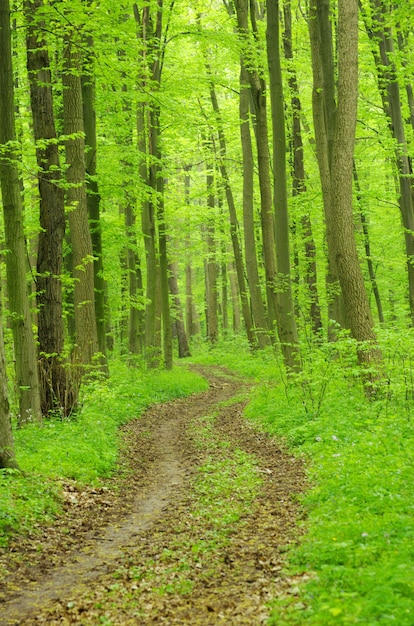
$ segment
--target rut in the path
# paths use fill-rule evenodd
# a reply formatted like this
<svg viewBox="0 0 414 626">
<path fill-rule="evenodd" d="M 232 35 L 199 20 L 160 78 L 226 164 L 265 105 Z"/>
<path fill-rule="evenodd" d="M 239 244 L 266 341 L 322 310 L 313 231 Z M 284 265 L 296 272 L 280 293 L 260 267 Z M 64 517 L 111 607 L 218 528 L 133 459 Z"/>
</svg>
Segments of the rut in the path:
<svg viewBox="0 0 414 626">
<path fill-rule="evenodd" d="M 79 552 L 75 550 L 69 557 L 65 566 L 51 571 L 45 578 L 33 583 L 14 599 L 0 606 L 0 626 L 20 625 L 29 617 L 35 618 L 44 606 L 57 600 L 61 602 L 68 597 L 73 589 L 97 579 L 103 574 L 114 569 L 123 548 L 135 542 L 138 534 L 148 528 L 161 516 L 163 511 L 171 501 L 177 501 L 180 496 L 180 489 L 193 468 L 184 442 L 186 426 L 190 420 L 209 411 L 215 405 L 230 398 L 235 394 L 240 383 L 233 380 L 230 385 L 228 381 L 213 383 L 208 391 L 186 399 L 181 399 L 154 407 L 148 411 L 144 419 L 138 421 L 138 428 L 150 422 L 152 428 L 151 445 L 151 454 L 153 461 L 146 471 L 145 484 L 134 505 L 131 513 L 106 529 L 103 536 L 88 544 Z"/>
<path fill-rule="evenodd" d="M 227 373 L 200 369 L 210 382 L 209 391 L 154 407 L 128 426 L 127 431 L 129 465 L 136 468 L 139 490 L 129 514 L 122 515 L 96 538 L 86 542 L 81 549 L 74 548 L 63 567 L 54 568 L 0 606 L 0 625 L 71 624 L 90 626 L 100 623 L 123 626 L 159 624 L 200 626 L 241 625 L 257 626 L 265 623 L 268 615 L 267 602 L 276 594 L 292 583 L 280 574 L 283 562 L 281 547 L 293 540 L 298 509 L 293 497 L 302 490 L 304 479 L 302 465 L 282 451 L 272 439 L 248 426 L 242 416 L 243 403 L 226 404 L 238 391 L 243 384 Z M 264 484 L 252 510 L 234 534 L 224 554 L 207 556 L 204 566 L 214 573 L 210 576 L 196 567 L 187 574 L 194 588 L 191 594 L 160 594 L 144 581 L 131 580 L 128 570 L 148 572 L 161 559 L 166 547 L 177 546 L 177 530 L 181 526 L 179 538 L 183 546 L 203 542 L 206 529 L 189 524 L 182 526 L 182 520 L 191 519 L 192 494 L 191 485 L 192 477 L 204 455 L 193 444 L 190 426 L 213 411 L 217 412 L 216 429 L 220 436 L 257 457 L 263 472 Z M 128 598 L 134 598 L 135 610 L 122 603 L 122 593 L 113 595 L 114 574 L 117 570 L 125 573 L 117 581 Z M 104 609 L 109 599 L 110 611 Z"/>
</svg>

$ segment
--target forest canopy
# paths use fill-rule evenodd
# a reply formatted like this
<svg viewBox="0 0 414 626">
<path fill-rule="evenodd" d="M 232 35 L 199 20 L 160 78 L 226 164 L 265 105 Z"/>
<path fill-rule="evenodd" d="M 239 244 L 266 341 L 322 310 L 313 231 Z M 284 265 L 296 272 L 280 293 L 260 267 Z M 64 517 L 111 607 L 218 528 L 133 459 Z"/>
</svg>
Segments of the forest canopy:
<svg viewBox="0 0 414 626">
<path fill-rule="evenodd" d="M 19 426 L 57 414 L 64 418 L 76 409 L 81 381 L 98 372 L 109 376 L 109 356 L 123 354 L 132 365 L 172 368 L 175 351 L 182 358 L 202 339 L 213 345 L 222 337 L 242 334 L 252 350 L 272 350 L 289 375 L 303 371 L 306 359 L 304 349 L 352 337 L 366 395 L 375 395 L 384 378 L 383 351 L 377 339 L 385 331 L 408 332 L 414 318 L 414 227 L 412 161 L 414 123 L 412 17 L 408 1 L 395 7 L 382 0 L 316 2 L 236 0 L 187 2 L 26 1 L 14 4 L 1 0 L 1 71 L 0 126 L 3 256 L 3 356 L 16 393 L 10 393 L 3 379 L 4 434 L 10 421 L 9 401 Z M 11 449 L 9 432 L 2 449 Z"/>
</svg>

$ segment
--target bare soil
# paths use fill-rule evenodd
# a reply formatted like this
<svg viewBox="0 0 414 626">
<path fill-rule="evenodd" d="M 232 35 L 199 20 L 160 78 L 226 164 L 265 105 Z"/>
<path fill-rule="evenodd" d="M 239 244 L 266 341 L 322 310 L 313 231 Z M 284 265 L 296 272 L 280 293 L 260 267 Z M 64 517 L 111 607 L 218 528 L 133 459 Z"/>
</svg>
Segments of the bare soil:
<svg viewBox="0 0 414 626">
<path fill-rule="evenodd" d="M 296 581 L 283 573 L 284 556 L 287 546 L 299 536 L 298 520 L 301 514 L 298 497 L 306 485 L 302 462 L 286 453 L 277 441 L 254 428 L 241 416 L 245 402 L 228 402 L 247 385 L 223 369 L 197 368 L 209 381 L 209 391 L 153 407 L 124 428 L 124 449 L 116 477 L 100 489 L 84 488 L 71 481 L 64 482 L 64 511 L 52 526 L 40 527 L 29 537 L 17 539 L 0 552 L 0 625 L 124 625 L 181 624 L 204 625 L 257 625 L 266 623 L 269 613 L 269 601 L 278 594 L 295 593 Z M 199 418 L 217 411 L 215 431 L 235 447 L 256 456 L 263 484 L 253 504 L 240 521 L 229 530 L 229 539 L 221 549 L 204 555 L 201 561 L 193 552 L 209 531 L 208 524 L 201 525 L 193 516 L 194 505 L 193 480 L 206 454 L 193 441 L 194 426 Z M 225 455 L 227 451 L 219 446 L 214 454 Z M 182 588 L 182 568 L 185 572 L 186 589 Z"/>
</svg>

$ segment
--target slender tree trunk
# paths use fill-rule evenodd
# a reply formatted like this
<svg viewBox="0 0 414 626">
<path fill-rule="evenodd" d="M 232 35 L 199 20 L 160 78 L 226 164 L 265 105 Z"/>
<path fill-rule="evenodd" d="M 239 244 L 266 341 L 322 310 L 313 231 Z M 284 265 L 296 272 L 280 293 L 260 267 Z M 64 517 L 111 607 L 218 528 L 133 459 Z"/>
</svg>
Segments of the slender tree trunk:
<svg viewBox="0 0 414 626">
<path fill-rule="evenodd" d="M 64 328 L 62 308 L 62 286 L 63 244 L 65 229 L 64 193 L 63 189 L 53 107 L 52 82 L 48 49 L 40 30 L 45 24 L 34 24 L 33 18 L 43 6 L 43 0 L 25 0 L 24 8 L 27 25 L 27 63 L 30 85 L 30 93 L 34 138 L 36 142 L 42 141 L 46 146 L 36 145 L 36 155 L 38 170 L 38 185 L 40 201 L 40 231 L 38 241 L 36 291 L 39 355 L 39 375 L 42 413 L 46 416 L 54 412 L 59 412 L 65 415 L 70 414 L 76 403 L 76 392 L 70 385 L 68 368 L 63 356 L 64 344 Z"/>
<path fill-rule="evenodd" d="M 243 161 L 243 218 L 246 265 L 251 301 L 254 325 L 259 347 L 263 349 L 271 344 L 263 302 L 258 269 L 255 233 L 253 196 L 254 192 L 254 175 L 253 152 L 251 139 L 249 114 L 250 106 L 250 95 L 248 89 L 248 78 L 246 69 L 241 59 L 239 115 Z"/>
<path fill-rule="evenodd" d="M 187 252 L 186 253 L 185 278 L 185 285 L 186 303 L 185 307 L 186 315 L 186 331 L 188 337 L 192 337 L 200 332 L 198 318 L 193 295 L 193 271 L 191 259 L 191 234 L 188 232 L 186 239 L 185 247 Z M 190 203 L 190 176 L 189 174 L 190 166 L 185 166 L 184 187 L 185 204 L 188 207 Z"/>
<path fill-rule="evenodd" d="M 2 304 L 1 283 L 0 278 L 0 469 L 5 468 L 11 468 L 18 469 L 18 464 L 15 457 L 14 443 L 13 439 L 9 401 L 5 352 L 3 330 Z"/>
<path fill-rule="evenodd" d="M 137 4 L 133 5 L 134 14 L 138 29 L 138 36 L 141 43 L 140 62 L 142 69 L 142 89 L 150 84 L 149 102 L 139 106 L 138 115 L 138 136 L 142 143 L 138 148 L 144 147 L 142 153 L 148 156 L 148 183 L 153 192 L 149 201 L 143 205 L 143 230 L 146 248 L 147 266 L 147 299 L 156 313 L 159 303 L 162 321 L 164 364 L 167 369 L 173 366 L 173 356 L 168 281 L 167 234 L 164 207 L 164 184 L 161 166 L 162 162 L 159 127 L 160 123 L 160 114 L 159 105 L 152 96 L 159 91 L 161 82 L 164 40 L 163 35 L 163 0 L 158 0 L 155 7 L 145 4 L 141 14 Z M 159 354 L 157 343 L 156 315 L 150 320 L 147 306 L 146 317 L 146 356 L 149 367 L 158 366 Z M 156 244 L 158 243 L 159 264 L 157 268 Z M 156 281 L 158 274 L 159 282 L 149 285 L 149 281 Z M 158 241 L 156 243 L 157 225 L 158 227 Z M 159 302 L 157 302 L 157 288 L 159 295 Z"/>
<path fill-rule="evenodd" d="M 379 322 L 382 324 L 385 322 L 382 304 L 376 278 L 376 274 L 372 258 L 368 221 L 364 211 L 362 208 L 362 198 L 358 175 L 354 159 L 353 164 L 353 176 L 359 204 L 359 212 L 364 238 L 364 244 L 365 254 L 372 291 L 375 298 L 377 309 Z"/>
<path fill-rule="evenodd" d="M 19 423 L 22 424 L 30 420 L 41 421 L 41 412 L 37 354 L 32 326 L 26 279 L 26 268 L 27 258 L 23 224 L 24 220 L 18 168 L 15 164 L 18 159 L 18 152 L 15 147 L 16 141 L 14 110 L 14 97 L 9 0 L 0 0 L 0 145 L 1 149 L 0 170 L 0 182 L 3 206 L 6 254 L 6 269 L 10 317 L 13 333 L 15 356 L 16 384 L 19 396 Z"/>
<path fill-rule="evenodd" d="M 267 48 L 270 82 L 270 94 L 272 114 L 273 141 L 274 185 L 275 228 L 275 236 L 278 279 L 278 332 L 285 364 L 290 370 L 300 370 L 300 360 L 297 331 L 292 297 L 290 271 L 289 232 L 289 224 L 287 198 L 286 167 L 286 148 L 284 108 L 280 53 L 279 16 L 279 2 L 276 0 L 268 4 L 267 41 Z"/>
<path fill-rule="evenodd" d="M 107 312 L 106 301 L 107 287 L 103 272 L 102 232 L 100 218 L 100 197 L 97 180 L 97 145 L 95 99 L 96 83 L 94 72 L 92 56 L 93 52 L 93 37 L 87 36 L 85 43 L 88 49 L 88 53 L 85 59 L 86 67 L 81 79 L 82 91 L 83 119 L 86 151 L 85 156 L 88 213 L 93 253 L 94 258 L 93 263 L 95 311 L 99 350 L 103 368 L 108 374 L 108 367 L 106 355 L 106 342 Z"/>
<path fill-rule="evenodd" d="M 179 358 L 189 357 L 191 355 L 189 347 L 187 334 L 185 330 L 181 301 L 179 296 L 178 279 L 178 262 L 174 262 L 169 264 L 169 286 L 173 299 L 173 315 L 178 344 L 178 352 Z"/>
<path fill-rule="evenodd" d="M 209 212 L 207 224 L 205 229 L 207 245 L 207 257 L 205 262 L 206 284 L 206 311 L 207 333 L 208 341 L 212 344 L 216 343 L 218 339 L 218 301 L 217 288 L 218 270 L 216 256 L 216 249 L 214 219 L 215 202 L 214 189 L 214 177 L 211 169 L 208 169 L 206 178 L 207 190 L 207 205 Z"/>
<path fill-rule="evenodd" d="M 163 196 L 163 191 L 161 191 L 162 181 L 162 177 L 159 175 L 158 188 L 160 195 L 158 206 L 158 233 L 160 256 L 160 278 L 162 314 L 163 345 L 164 359 L 164 365 L 166 369 L 172 369 L 173 365 L 173 355 L 172 332 L 171 315 L 169 299 L 168 270 L 168 261 L 167 244 L 168 238 L 166 230 L 166 223 Z"/>
<path fill-rule="evenodd" d="M 243 258 L 240 240 L 240 232 L 235 204 L 225 160 L 226 156 L 226 144 L 218 102 L 214 86 L 210 81 L 210 96 L 214 113 L 216 117 L 217 127 L 219 139 L 219 152 L 218 157 L 219 167 L 222 179 L 229 211 L 230 225 L 230 233 L 233 249 L 241 299 L 242 313 L 245 325 L 247 337 L 250 345 L 255 346 L 257 342 L 253 327 L 249 299 L 248 287 L 246 284 Z M 207 74 L 212 74 L 207 66 Z"/>
<path fill-rule="evenodd" d="M 303 146 L 301 128 L 301 105 L 297 80 L 295 71 L 292 65 L 288 77 L 288 82 L 291 94 L 292 120 L 292 147 L 293 179 L 293 196 L 297 196 L 306 191 L 306 183 Z M 306 268 L 305 279 L 308 290 L 308 297 L 310 312 L 310 318 L 314 334 L 319 334 L 322 329 L 322 321 L 317 286 L 316 248 L 312 232 L 312 227 L 309 214 L 306 210 L 301 218 L 302 234 L 304 242 Z M 284 18 L 285 22 L 284 39 L 285 58 L 289 61 L 293 60 L 291 17 L 291 0 L 284 0 Z"/>
<path fill-rule="evenodd" d="M 221 262 L 220 266 L 221 280 L 221 297 L 222 319 L 222 327 L 224 332 L 227 333 L 229 327 L 228 316 L 228 283 L 227 260 L 227 247 L 224 241 L 221 248 Z"/>
<path fill-rule="evenodd" d="M 127 197 L 127 202 L 125 210 L 125 223 L 127 240 L 126 261 L 126 266 L 129 298 L 128 315 L 128 349 L 130 353 L 136 355 L 143 354 L 144 348 L 144 333 L 145 322 L 143 314 L 144 310 L 141 302 L 143 293 L 143 282 L 140 259 L 137 250 L 138 245 L 136 235 L 136 220 L 134 210 L 131 200 Z"/>
<path fill-rule="evenodd" d="M 243 226 L 246 262 L 246 269 L 251 301 L 252 315 L 255 333 L 260 349 L 268 346 L 271 342 L 266 314 L 263 302 L 258 269 L 255 233 L 253 200 L 254 186 L 254 165 L 252 144 L 250 130 L 250 99 L 251 95 L 250 88 L 249 71 L 246 66 L 243 54 L 240 63 L 240 97 L 239 102 L 240 130 L 243 160 Z M 247 0 L 237 0 L 235 4 L 238 27 L 238 31 L 242 39 L 248 40 L 248 5 Z M 234 8 L 228 4 L 228 10 L 231 15 Z"/>
<path fill-rule="evenodd" d="M 403 116 L 401 107 L 400 90 L 397 73 L 397 69 L 393 58 L 395 53 L 391 27 L 387 25 L 387 16 L 385 6 L 381 0 L 370 0 L 372 15 L 372 26 L 369 25 L 365 16 L 366 29 L 370 38 L 378 47 L 378 52 L 373 51 L 377 69 L 379 88 L 382 98 L 384 111 L 388 118 L 389 130 L 396 141 L 395 154 L 395 160 L 398 173 L 399 187 L 399 204 L 404 230 L 405 246 L 406 250 L 411 324 L 414 325 L 414 205 L 412 179 L 412 170 L 409 156 Z"/>
<path fill-rule="evenodd" d="M 241 329 L 241 322 L 240 299 L 239 292 L 235 267 L 234 261 L 229 263 L 227 272 L 229 277 L 232 304 L 233 318 L 233 330 L 235 334 L 239 334 Z"/>
<path fill-rule="evenodd" d="M 277 299 L 276 290 L 277 277 L 275 243 L 274 218 L 270 169 L 269 137 L 267 117 L 267 91 L 263 68 L 255 68 L 252 64 L 249 56 L 248 61 L 244 63 L 251 92 L 251 100 L 254 116 L 254 126 L 257 155 L 260 196 L 261 200 L 261 227 L 265 273 L 267 310 L 268 328 L 272 331 L 270 336 L 273 341 L 276 322 Z M 246 53 L 242 52 L 242 61 L 249 52 L 249 46 L 254 45 L 257 49 L 259 39 L 256 18 L 257 9 L 255 0 L 250 1 L 250 16 L 252 27 L 253 41 L 249 33 L 248 10 L 247 0 L 236 0 L 235 3 L 239 33 L 247 48 Z"/>
</svg>

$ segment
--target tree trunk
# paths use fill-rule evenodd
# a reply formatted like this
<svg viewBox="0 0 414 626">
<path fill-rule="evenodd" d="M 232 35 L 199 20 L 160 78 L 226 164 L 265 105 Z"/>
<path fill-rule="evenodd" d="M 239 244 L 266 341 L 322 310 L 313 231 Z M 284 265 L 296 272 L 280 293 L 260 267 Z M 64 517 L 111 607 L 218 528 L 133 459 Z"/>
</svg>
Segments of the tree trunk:
<svg viewBox="0 0 414 626">
<path fill-rule="evenodd" d="M 232 244 L 239 287 L 242 309 L 242 313 L 245 325 L 247 337 L 250 345 L 254 347 L 257 343 L 252 321 L 250 308 L 248 288 L 246 284 L 245 277 L 244 266 L 240 241 L 240 232 L 234 199 L 230 184 L 230 180 L 225 162 L 226 154 L 226 144 L 217 97 L 213 83 L 210 80 L 210 97 L 212 104 L 213 110 L 215 114 L 219 139 L 219 146 L 218 161 L 229 211 L 230 227 L 230 235 Z M 209 68 L 207 67 L 207 74 L 211 75 Z"/>
<path fill-rule="evenodd" d="M 320 176 L 325 219 L 326 223 L 327 259 L 326 292 L 328 304 L 328 338 L 333 341 L 337 335 L 335 325 L 346 327 L 343 299 L 339 283 L 338 272 L 331 239 L 332 235 L 327 216 L 330 210 L 331 192 L 331 164 L 333 133 L 336 111 L 334 88 L 334 72 L 332 46 L 332 30 L 329 12 L 329 2 L 325 0 L 316 0 L 316 4 L 311 3 L 308 23 L 311 47 L 313 81 L 312 100 L 312 108 L 315 134 L 316 152 Z"/>
<path fill-rule="evenodd" d="M 301 128 L 301 105 L 297 80 L 295 71 L 292 65 L 288 77 L 288 82 L 291 94 L 292 122 L 292 158 L 293 180 L 293 196 L 297 196 L 306 191 L 306 183 L 303 146 Z M 305 211 L 301 218 L 302 234 L 305 251 L 305 279 L 308 290 L 308 298 L 312 330 L 316 336 L 322 331 L 322 324 L 317 285 L 316 250 L 309 213 Z M 284 0 L 284 18 L 285 22 L 284 41 L 285 58 L 289 61 L 293 60 L 291 17 L 291 0 Z"/>
<path fill-rule="evenodd" d="M 276 292 L 277 274 L 276 263 L 275 242 L 274 219 L 270 170 L 270 161 L 267 113 L 267 92 L 266 83 L 263 77 L 263 68 L 253 67 L 249 56 L 249 62 L 244 63 L 251 92 L 251 100 L 254 116 L 254 128 L 257 153 L 259 184 L 261 204 L 261 227 L 265 273 L 268 329 L 272 332 L 270 336 L 273 341 L 276 322 L 277 299 Z M 253 44 L 257 47 L 258 35 L 255 2 L 251 2 L 250 15 L 254 39 L 252 43 L 249 33 L 248 18 L 248 5 L 246 0 L 236 0 L 235 4 L 237 16 L 238 30 L 249 52 L 249 46 Z"/>
<path fill-rule="evenodd" d="M 280 53 L 279 18 L 279 2 L 276 0 L 268 4 L 267 41 L 267 51 L 269 67 L 271 108 L 272 112 L 273 143 L 274 186 L 275 230 L 276 255 L 278 278 L 277 288 L 278 294 L 277 302 L 278 306 L 277 314 L 278 332 L 285 364 L 291 370 L 300 370 L 300 360 L 297 331 L 292 297 L 290 271 L 289 232 L 289 224 L 287 198 L 286 167 L 286 148 L 284 108 Z"/>
<path fill-rule="evenodd" d="M 93 252 L 88 216 L 85 177 L 85 152 L 81 82 L 79 48 L 75 45 L 73 33 L 65 38 L 64 49 L 63 94 L 64 132 L 67 137 L 65 144 L 67 165 L 66 180 L 68 184 L 67 195 L 67 202 L 69 206 L 69 221 L 73 258 L 75 336 L 74 359 L 75 364 L 80 366 L 80 375 L 93 363 L 94 357 L 99 350 L 95 312 Z"/>
<path fill-rule="evenodd" d="M 142 302 L 143 290 L 143 283 L 140 259 L 137 252 L 136 221 L 134 209 L 132 202 L 127 193 L 125 212 L 125 224 L 127 241 L 126 256 L 126 265 L 129 300 L 128 309 L 128 347 L 129 353 L 134 355 L 143 354 L 144 350 L 145 329 L 144 311 Z"/>
<path fill-rule="evenodd" d="M 83 118 L 86 151 L 85 158 L 87 193 L 87 203 L 93 253 L 94 293 L 96 322 L 99 350 L 103 368 L 109 374 L 106 354 L 106 340 L 107 314 L 106 299 L 107 287 L 103 272 L 103 262 L 102 239 L 100 216 L 100 197 L 97 180 L 97 146 L 95 100 L 96 83 L 92 58 L 93 52 L 93 38 L 89 35 L 85 41 L 88 51 L 85 61 L 84 73 L 81 80 L 82 92 Z"/>
<path fill-rule="evenodd" d="M 178 344 L 178 354 L 179 358 L 183 358 L 191 356 L 189 347 L 187 334 L 185 330 L 181 301 L 179 296 L 178 279 L 178 262 L 174 262 L 169 264 L 169 285 L 170 291 L 173 297 L 173 316 L 176 332 Z"/>
<path fill-rule="evenodd" d="M 358 7 L 357 0 L 339 0 L 338 5 L 338 104 L 332 154 L 331 211 L 328 216 L 332 234 L 332 240 L 346 312 L 352 335 L 358 341 L 365 344 L 358 350 L 359 362 L 366 365 L 381 358 L 377 347 L 372 318 L 362 273 L 359 262 L 354 232 L 352 202 L 353 157 L 357 110 L 358 86 Z M 367 373 L 368 382 L 373 383 L 373 373 Z"/>
<path fill-rule="evenodd" d="M 229 277 L 232 304 L 233 318 L 233 330 L 235 334 L 239 334 L 241 329 L 241 322 L 240 301 L 239 292 L 236 274 L 234 261 L 229 263 L 227 272 Z"/>
<path fill-rule="evenodd" d="M 14 97 L 9 0 L 0 0 L 0 134 L 1 155 L 0 164 L 0 181 L 3 205 L 6 255 L 5 254 L 9 305 L 15 352 L 16 384 L 19 396 L 19 424 L 32 420 L 41 421 L 40 395 L 36 347 L 33 333 L 27 289 L 26 272 L 27 257 L 24 233 L 23 212 L 18 168 L 14 163 L 19 159 L 16 147 L 16 137 L 14 111 Z"/>
<path fill-rule="evenodd" d="M 378 47 L 378 52 L 373 51 L 377 70 L 379 87 L 383 103 L 384 111 L 388 118 L 389 129 L 396 142 L 395 153 L 395 158 L 399 182 L 399 204 L 404 230 L 405 245 L 407 261 L 409 296 L 409 304 L 411 319 L 411 325 L 414 325 L 414 205 L 412 181 L 412 170 L 409 157 L 403 116 L 401 107 L 400 92 L 396 67 L 393 59 L 395 52 L 391 28 L 387 24 L 387 18 L 385 6 L 381 0 L 370 0 L 372 15 L 372 27 L 365 18 L 366 29 L 370 38 Z"/>
<path fill-rule="evenodd" d="M 0 278 L 0 469 L 5 468 L 11 468 L 18 469 L 18 464 L 16 460 L 15 455 L 11 421 L 9 400 L 8 391 L 7 375 L 5 353 L 3 330 L 2 304 L 1 283 Z"/>
<path fill-rule="evenodd" d="M 359 184 L 359 180 L 355 162 L 355 159 L 353 162 L 353 175 L 359 206 L 359 214 L 364 237 L 364 244 L 365 254 L 372 291 L 375 298 L 377 309 L 379 322 L 382 324 L 385 322 L 382 304 L 376 278 L 376 274 L 372 258 L 368 222 L 367 218 L 363 209 L 362 208 L 362 202 L 361 189 Z"/>
<path fill-rule="evenodd" d="M 259 347 L 263 349 L 271 344 L 263 302 L 258 269 L 255 233 L 253 196 L 254 192 L 254 175 L 253 152 L 251 139 L 249 114 L 250 106 L 250 95 L 248 89 L 248 79 L 247 72 L 242 59 L 240 77 L 240 97 L 239 104 L 241 140 L 243 159 L 243 217 L 246 267 L 250 293 L 254 327 Z"/>
<path fill-rule="evenodd" d="M 43 6 L 43 0 L 25 0 L 24 8 L 27 25 L 27 64 L 30 86 L 30 93 L 34 138 L 36 142 L 42 141 L 46 146 L 36 145 L 36 155 L 38 170 L 38 185 L 40 201 L 40 231 L 38 240 L 36 293 L 39 352 L 39 376 L 42 414 L 46 416 L 56 412 L 66 415 L 70 414 L 76 403 L 76 390 L 70 387 L 68 366 L 64 364 L 64 328 L 62 308 L 62 286 L 63 244 L 65 229 L 64 193 L 63 189 L 53 107 L 52 82 L 48 49 L 40 28 L 45 27 L 43 23 L 35 25 L 33 21 L 34 16 Z"/>
<path fill-rule="evenodd" d="M 207 183 L 207 205 L 210 214 L 206 226 L 207 255 L 205 263 L 206 285 L 206 310 L 207 338 L 212 345 L 218 341 L 218 303 L 217 286 L 218 270 L 216 256 L 216 250 L 214 220 L 215 199 L 214 192 L 214 177 L 210 168 L 207 172 L 206 185 Z"/>
</svg>

